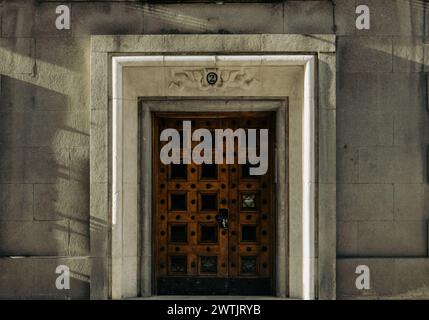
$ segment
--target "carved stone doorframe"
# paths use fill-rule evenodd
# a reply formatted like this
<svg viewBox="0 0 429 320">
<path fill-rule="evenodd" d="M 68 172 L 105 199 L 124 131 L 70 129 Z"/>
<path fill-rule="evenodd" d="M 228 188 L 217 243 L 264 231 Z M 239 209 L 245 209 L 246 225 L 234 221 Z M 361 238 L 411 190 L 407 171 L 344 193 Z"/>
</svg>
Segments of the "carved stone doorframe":
<svg viewBox="0 0 429 320">
<path fill-rule="evenodd" d="M 178 98 L 142 99 L 140 114 L 141 118 L 141 131 L 140 135 L 142 143 L 141 158 L 140 160 L 144 169 L 142 173 L 142 190 L 152 189 L 152 159 L 153 151 L 152 140 L 153 125 L 152 121 L 153 113 L 162 112 L 198 112 L 202 113 L 243 112 L 275 112 L 275 124 L 276 128 L 273 138 L 276 142 L 275 164 L 276 178 L 275 176 L 276 200 L 273 204 L 274 220 L 273 229 L 275 229 L 273 240 L 275 244 L 273 251 L 275 264 L 272 276 L 276 296 L 284 298 L 289 296 L 288 275 L 289 268 L 296 275 L 298 266 L 290 266 L 288 255 L 289 254 L 288 237 L 289 233 L 288 226 L 288 177 L 288 145 L 287 141 L 288 115 L 288 99 L 279 97 L 260 98 L 256 97 L 232 97 L 228 98 L 222 97 L 202 98 Z M 144 253 L 152 251 L 152 243 L 148 237 L 143 237 L 143 256 L 141 270 L 141 296 L 150 296 L 153 292 L 153 269 L 152 257 Z M 141 199 L 142 207 L 142 216 L 143 234 L 153 235 L 152 227 L 153 223 L 152 202 L 152 192 L 148 193 L 144 192 Z M 299 248 L 292 247 L 292 253 L 298 255 Z M 299 175 L 292 176 L 292 178 L 299 179 Z M 300 168 L 293 168 L 297 173 Z M 294 146 L 290 146 L 294 152 Z"/>
<path fill-rule="evenodd" d="M 290 120 L 293 143 L 302 148 L 290 162 L 301 168 L 301 179 L 292 186 L 298 193 L 291 195 L 291 209 L 299 213 L 291 223 L 290 229 L 297 228 L 302 231 L 290 240 L 289 245 L 298 249 L 296 255 L 290 255 L 290 270 L 297 270 L 290 278 L 290 298 L 335 298 L 335 69 L 335 40 L 334 36 L 254 35 L 233 36 L 211 35 L 207 36 L 97 36 L 92 38 L 91 71 L 91 255 L 92 262 L 91 298 L 122 298 L 150 294 L 150 289 L 139 286 L 140 240 L 145 247 L 147 234 L 139 234 L 139 214 L 138 145 L 138 98 L 143 97 L 195 97 L 199 98 L 253 96 L 264 97 L 287 96 L 298 117 Z M 200 77 L 211 68 L 218 68 L 221 82 L 218 87 L 206 88 Z M 236 53 L 232 55 L 216 55 L 211 52 Z M 181 52 L 182 56 L 169 56 L 174 52 Z M 296 52 L 310 52 L 306 56 Z M 150 168 L 141 168 L 150 174 Z"/>
</svg>

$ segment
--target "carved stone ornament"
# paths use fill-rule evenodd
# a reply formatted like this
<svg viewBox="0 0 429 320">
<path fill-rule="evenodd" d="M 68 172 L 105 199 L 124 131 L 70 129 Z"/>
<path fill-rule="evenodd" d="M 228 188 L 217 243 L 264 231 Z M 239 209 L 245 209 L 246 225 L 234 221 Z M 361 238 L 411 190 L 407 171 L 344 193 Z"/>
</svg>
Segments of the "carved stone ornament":
<svg viewBox="0 0 429 320">
<path fill-rule="evenodd" d="M 171 80 L 169 84 L 169 89 L 175 89 L 182 90 L 186 88 L 191 88 L 205 91 L 205 90 L 233 88 L 249 89 L 258 81 L 252 72 L 243 68 L 237 69 L 226 69 L 218 70 L 218 68 L 205 68 L 201 69 L 193 69 L 176 71 L 172 71 Z M 208 83 L 206 75 L 210 73 L 215 73 L 218 77 L 216 82 L 212 84 Z"/>
</svg>

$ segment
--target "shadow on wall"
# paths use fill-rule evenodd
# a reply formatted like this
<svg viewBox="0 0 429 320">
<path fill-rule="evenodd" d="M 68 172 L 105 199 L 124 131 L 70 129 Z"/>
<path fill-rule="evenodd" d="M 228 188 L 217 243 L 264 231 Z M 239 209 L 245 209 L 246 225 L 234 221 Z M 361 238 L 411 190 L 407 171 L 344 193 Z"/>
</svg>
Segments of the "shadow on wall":
<svg viewBox="0 0 429 320">
<path fill-rule="evenodd" d="M 90 264 L 87 258 L 67 258 L 63 257 L 59 258 L 37 257 L 15 257 L 11 258 L 0 258 L 0 266 L 2 271 L 0 274 L 0 299 L 88 299 L 90 292 L 90 287 L 88 279 L 88 275 L 90 272 Z M 67 265 L 70 269 L 70 290 L 58 290 L 55 284 L 58 276 L 55 272 L 58 265 Z"/>
<path fill-rule="evenodd" d="M 73 35 L 82 34 L 159 34 L 180 33 L 184 34 L 219 33 L 283 33 L 283 4 L 253 4 L 249 3 L 245 4 L 230 3 L 221 5 L 204 3 L 180 4 L 170 4 L 166 5 L 129 3 L 83 3 L 73 4 L 72 11 L 73 19 L 76 23 Z M 93 14 L 96 10 L 98 19 L 93 19 Z M 252 23 L 243 23 L 243 21 L 252 21 Z"/>
<path fill-rule="evenodd" d="M 43 4 L 23 12 L 37 13 L 34 26 L 16 10 L 2 17 L 2 38 L 0 42 L 1 74 L 0 113 L 0 245 L 0 297 L 55 296 L 52 278 L 57 264 L 74 262 L 74 256 L 89 256 L 89 228 L 104 228 L 108 223 L 100 219 L 89 220 L 89 92 L 87 51 L 89 47 L 88 34 L 195 33 L 231 32 L 238 33 L 293 33 L 303 26 L 296 22 L 307 16 L 298 10 L 295 17 L 287 6 L 305 5 L 296 0 L 262 9 L 261 4 L 218 6 L 162 6 L 149 5 L 141 6 L 107 3 L 72 3 L 73 28 L 70 32 L 60 33 L 50 21 L 55 4 Z M 429 197 L 425 194 L 426 164 L 426 146 L 429 142 L 428 113 L 425 107 L 426 90 L 423 69 L 423 48 L 419 40 L 393 37 L 339 37 L 338 45 L 337 112 L 337 165 L 338 181 L 351 186 L 350 190 L 342 186 L 338 188 L 339 256 L 427 256 L 427 234 L 426 221 L 429 217 Z M 417 1 L 399 0 L 393 5 L 375 6 L 371 35 L 422 34 L 424 11 Z M 306 33 L 319 33 L 321 17 L 317 15 L 318 10 L 309 10 L 314 19 L 307 19 Z M 370 201 L 357 188 L 358 184 L 375 191 L 376 197 Z M 401 199 L 403 207 L 393 205 L 400 187 L 420 192 L 405 192 Z M 81 265 L 71 268 L 77 280 L 87 284 L 79 275 L 89 275 Z M 386 200 L 378 193 L 381 185 L 386 185 L 393 197 Z M 5 258 L 12 255 L 35 257 L 14 259 Z M 331 16 L 323 29 L 331 30 Z M 349 27 L 354 28 L 354 19 L 346 19 Z M 244 25 L 240 20 L 253 21 Z M 70 257 L 62 261 L 58 256 Z M 39 33 L 41 38 L 30 38 Z"/>
<path fill-rule="evenodd" d="M 427 182 L 428 168 L 426 149 L 429 144 L 429 113 L 426 103 L 426 75 L 424 71 L 423 44 L 419 41 L 412 41 L 387 37 L 374 39 L 362 37 L 340 37 L 338 41 L 337 58 L 338 69 L 337 80 L 337 178 L 339 185 L 337 189 L 337 251 L 339 257 L 428 257 L 428 238 L 429 202 Z"/>
<path fill-rule="evenodd" d="M 79 130 L 86 119 L 80 112 L 71 112 L 69 97 L 65 95 L 10 76 L 1 75 L 0 112 L 0 188 L 0 266 L 3 271 L 0 280 L 0 298 L 14 297 L 63 298 L 69 296 L 84 297 L 89 295 L 88 275 L 84 278 L 73 275 L 78 271 L 71 269 L 72 277 L 76 290 L 60 292 L 55 289 L 55 267 L 62 263 L 68 265 L 77 263 L 72 259 L 57 257 L 89 256 L 89 182 L 88 133 Z M 80 260 L 79 268 L 87 263 Z M 6 258 L 11 256 L 26 257 L 28 258 Z"/>
<path fill-rule="evenodd" d="M 8 14 L 2 21 L 0 44 L 0 154 L 0 270 L 0 297 L 75 298 L 89 298 L 89 227 L 89 63 L 88 59 L 89 37 L 71 38 L 50 36 L 57 32 L 51 20 L 56 4 L 44 4 L 34 7 L 30 4 L 18 3 L 7 3 L 3 8 Z M 73 277 L 71 291 L 59 292 L 55 287 L 55 268 L 61 264 L 69 265 Z"/>
</svg>

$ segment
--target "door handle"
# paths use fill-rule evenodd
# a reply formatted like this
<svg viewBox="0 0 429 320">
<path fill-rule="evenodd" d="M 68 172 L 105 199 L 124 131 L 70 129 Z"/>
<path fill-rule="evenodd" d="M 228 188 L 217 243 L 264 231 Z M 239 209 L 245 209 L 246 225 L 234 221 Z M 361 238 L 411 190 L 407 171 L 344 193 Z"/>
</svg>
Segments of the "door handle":
<svg viewBox="0 0 429 320">
<path fill-rule="evenodd" d="M 228 209 L 219 209 L 218 213 L 216 216 L 216 220 L 221 227 L 225 230 L 228 230 Z"/>
</svg>

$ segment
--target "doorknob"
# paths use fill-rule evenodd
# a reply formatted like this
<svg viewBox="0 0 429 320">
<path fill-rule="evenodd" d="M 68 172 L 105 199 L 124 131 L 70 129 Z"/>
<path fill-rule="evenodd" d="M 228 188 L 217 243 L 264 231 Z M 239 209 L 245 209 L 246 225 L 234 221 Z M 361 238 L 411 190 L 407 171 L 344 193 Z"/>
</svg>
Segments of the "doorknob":
<svg viewBox="0 0 429 320">
<path fill-rule="evenodd" d="M 228 209 L 219 209 L 218 213 L 216 216 L 216 220 L 221 227 L 225 230 L 228 230 Z"/>
</svg>

